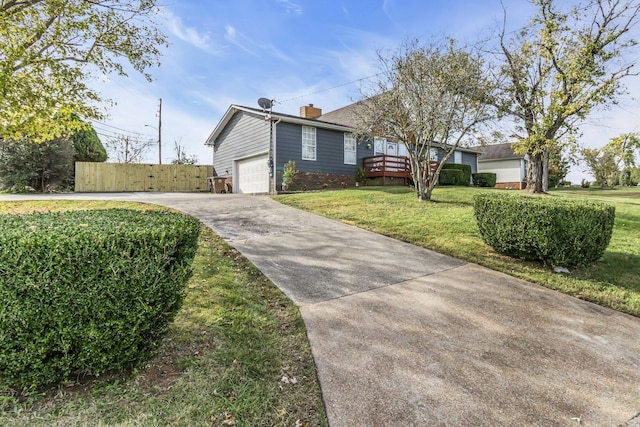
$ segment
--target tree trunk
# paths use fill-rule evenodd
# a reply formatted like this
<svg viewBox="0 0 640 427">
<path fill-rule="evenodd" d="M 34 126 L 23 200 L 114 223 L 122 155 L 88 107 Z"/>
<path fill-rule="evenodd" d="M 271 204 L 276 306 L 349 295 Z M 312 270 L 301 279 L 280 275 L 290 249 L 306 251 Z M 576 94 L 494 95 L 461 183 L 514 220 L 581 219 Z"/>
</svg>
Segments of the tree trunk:
<svg viewBox="0 0 640 427">
<path fill-rule="evenodd" d="M 526 191 L 533 193 L 544 193 L 543 184 L 543 154 L 536 154 L 528 153 L 529 160 L 527 178 L 527 182 Z"/>
<path fill-rule="evenodd" d="M 426 201 L 430 200 L 431 194 L 431 186 L 427 184 L 428 180 L 428 175 L 429 171 L 424 168 L 424 163 L 419 160 L 414 159 L 413 156 L 411 158 L 412 174 L 417 197 L 419 201 Z"/>
<path fill-rule="evenodd" d="M 544 193 L 548 192 L 548 188 L 549 166 L 549 162 L 550 150 L 548 147 L 544 152 L 542 159 L 542 189 Z"/>
</svg>

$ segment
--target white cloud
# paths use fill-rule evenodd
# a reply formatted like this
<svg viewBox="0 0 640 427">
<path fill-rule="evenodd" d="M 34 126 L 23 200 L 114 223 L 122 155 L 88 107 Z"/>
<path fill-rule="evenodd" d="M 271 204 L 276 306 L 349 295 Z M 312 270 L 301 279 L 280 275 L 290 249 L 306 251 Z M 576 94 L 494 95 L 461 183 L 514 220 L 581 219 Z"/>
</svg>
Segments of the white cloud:
<svg viewBox="0 0 640 427">
<path fill-rule="evenodd" d="M 303 13 L 303 8 L 298 4 L 292 2 L 288 0 L 276 0 L 278 4 L 279 4 L 284 7 L 287 13 L 291 14 L 302 15 Z"/>
<path fill-rule="evenodd" d="M 292 58 L 291 58 L 271 44 L 264 44 L 256 42 L 241 32 L 240 32 L 234 27 L 230 25 L 225 25 L 225 40 L 226 40 L 236 46 L 248 53 L 254 56 L 261 56 L 258 52 L 262 52 L 286 62 L 293 62 Z"/>
<path fill-rule="evenodd" d="M 177 16 L 167 9 L 164 9 L 163 13 L 167 21 L 169 31 L 178 38 L 183 41 L 201 50 L 211 53 L 216 53 L 219 51 L 219 47 L 213 42 L 208 34 L 199 31 L 195 28 L 184 25 L 181 18 Z"/>
<path fill-rule="evenodd" d="M 249 47 L 248 44 L 254 44 L 253 42 L 241 33 L 237 31 L 234 27 L 230 25 L 225 25 L 225 40 L 226 40 L 248 53 L 255 56 L 259 55 Z"/>
</svg>

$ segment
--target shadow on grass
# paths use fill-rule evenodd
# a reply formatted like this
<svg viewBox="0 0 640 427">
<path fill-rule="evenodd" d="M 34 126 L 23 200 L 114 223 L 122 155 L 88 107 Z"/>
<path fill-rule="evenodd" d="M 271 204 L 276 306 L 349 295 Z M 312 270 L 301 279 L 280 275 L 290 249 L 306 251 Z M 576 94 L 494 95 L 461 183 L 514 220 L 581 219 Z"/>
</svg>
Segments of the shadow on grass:
<svg viewBox="0 0 640 427">
<path fill-rule="evenodd" d="M 640 282 L 637 277 L 640 277 L 640 256 L 623 252 L 607 251 L 597 265 L 586 269 L 584 272 L 583 279 L 590 280 L 596 280 L 600 282 L 609 284 L 613 286 L 635 292 L 640 292 Z M 611 282 L 612 271 L 615 272 L 615 282 Z"/>
</svg>

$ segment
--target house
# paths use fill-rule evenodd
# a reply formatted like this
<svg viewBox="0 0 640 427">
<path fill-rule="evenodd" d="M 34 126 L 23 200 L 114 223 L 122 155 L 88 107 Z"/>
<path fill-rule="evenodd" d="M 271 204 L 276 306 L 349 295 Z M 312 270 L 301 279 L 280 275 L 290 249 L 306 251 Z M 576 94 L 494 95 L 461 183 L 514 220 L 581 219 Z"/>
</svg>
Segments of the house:
<svg viewBox="0 0 640 427">
<path fill-rule="evenodd" d="M 383 185 L 395 182 L 391 181 L 399 176 L 391 175 L 390 180 L 386 173 L 374 170 L 376 163 L 379 163 L 379 156 L 383 156 L 388 166 L 383 170 L 387 172 L 392 171 L 398 166 L 406 162 L 408 170 L 410 172 L 410 166 L 407 159 L 408 155 L 406 146 L 402 143 L 380 136 L 374 136 L 367 141 L 367 145 L 372 145 L 374 153 L 372 158 L 366 158 L 363 165 L 368 168 L 370 178 L 382 177 L 375 182 Z M 351 127 L 355 129 L 358 127 L 358 117 L 360 113 L 359 109 L 362 108 L 360 103 L 355 103 L 322 115 L 318 119 L 323 121 L 335 123 Z M 458 147 L 449 158 L 446 162 L 449 163 L 466 164 L 471 166 L 472 173 L 477 173 L 477 159 L 480 152 L 474 148 Z M 444 158 L 445 152 L 440 144 L 433 143 L 431 149 L 430 158 L 439 162 Z"/>
<path fill-rule="evenodd" d="M 511 142 L 502 144 L 490 145 L 476 148 L 483 153 L 478 158 L 478 172 L 488 172 L 496 174 L 496 188 L 515 189 L 524 189 L 526 185 L 527 161 L 525 155 L 521 155 L 514 153 Z"/>
<path fill-rule="evenodd" d="M 323 115 L 322 110 L 310 104 L 301 107 L 299 116 L 279 113 L 260 108 L 231 105 L 206 141 L 213 149 L 214 177 L 227 180 L 233 192 L 254 194 L 267 193 L 273 194 L 282 189 L 282 173 L 287 162 L 293 160 L 300 172 L 296 178 L 297 189 L 311 189 L 350 187 L 355 185 L 356 166 L 370 165 L 368 176 L 379 184 L 407 184 L 410 169 L 405 146 L 389 139 L 378 137 L 358 140 L 353 133 L 357 127 L 353 112 L 357 103 Z M 473 173 L 477 171 L 477 151 L 470 149 L 459 149 L 448 161 L 471 164 Z M 433 157 L 439 157 L 435 149 Z"/>
<path fill-rule="evenodd" d="M 292 160 L 296 162 L 296 167 L 300 172 L 296 179 L 301 186 L 309 189 L 354 186 L 355 182 L 356 165 L 362 164 L 362 159 L 373 154 L 373 149 L 363 145 L 358 145 L 352 127 L 317 120 L 323 112 L 311 104 L 300 108 L 300 116 L 296 116 L 236 105 L 231 105 L 206 141 L 207 145 L 213 147 L 214 176 L 231 179 L 234 193 L 275 193 L 282 188 L 282 174 L 285 164 Z"/>
</svg>

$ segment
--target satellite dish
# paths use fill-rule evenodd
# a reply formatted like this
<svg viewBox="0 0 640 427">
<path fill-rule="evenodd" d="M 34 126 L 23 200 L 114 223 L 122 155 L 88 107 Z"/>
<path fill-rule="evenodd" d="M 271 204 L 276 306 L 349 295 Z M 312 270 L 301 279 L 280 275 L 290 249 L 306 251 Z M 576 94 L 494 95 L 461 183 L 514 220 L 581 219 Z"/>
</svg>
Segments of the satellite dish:
<svg viewBox="0 0 640 427">
<path fill-rule="evenodd" d="M 259 98 L 258 101 L 259 106 L 264 110 L 268 110 L 272 108 L 273 103 L 272 100 L 271 100 L 267 98 Z"/>
</svg>

